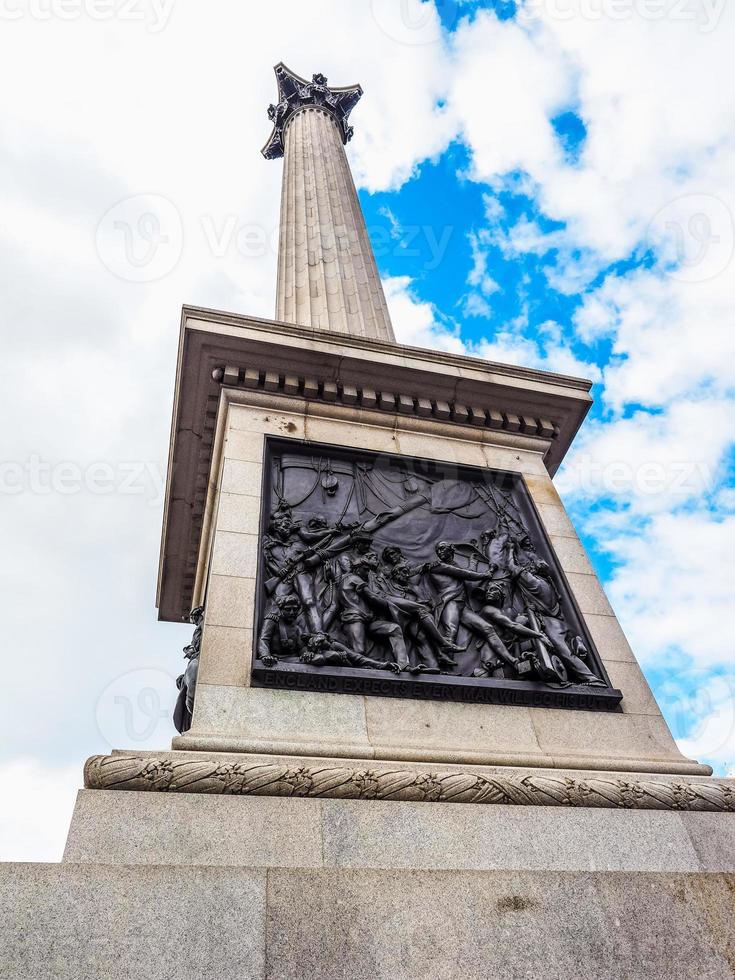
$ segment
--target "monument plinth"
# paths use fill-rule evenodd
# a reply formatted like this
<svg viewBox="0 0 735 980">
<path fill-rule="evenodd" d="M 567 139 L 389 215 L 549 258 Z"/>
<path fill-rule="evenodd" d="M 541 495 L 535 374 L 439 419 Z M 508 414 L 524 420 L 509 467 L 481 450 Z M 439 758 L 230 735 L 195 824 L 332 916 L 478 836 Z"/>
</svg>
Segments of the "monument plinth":
<svg viewBox="0 0 735 980">
<path fill-rule="evenodd" d="M 157 600 L 161 620 L 195 622 L 175 718 L 181 734 L 162 752 L 117 752 L 88 760 L 61 870 L 15 872 L 12 949 L 30 977 L 54 954 L 57 976 L 306 977 L 732 977 L 733 967 L 732 872 L 735 868 L 735 786 L 680 753 L 551 481 L 591 405 L 589 381 L 396 344 L 344 149 L 360 87 L 332 88 L 321 74 L 308 81 L 277 65 L 278 101 L 268 112 L 275 126 L 263 153 L 284 162 L 276 321 L 183 308 Z M 146 911 L 163 903 L 164 918 Z"/>
</svg>

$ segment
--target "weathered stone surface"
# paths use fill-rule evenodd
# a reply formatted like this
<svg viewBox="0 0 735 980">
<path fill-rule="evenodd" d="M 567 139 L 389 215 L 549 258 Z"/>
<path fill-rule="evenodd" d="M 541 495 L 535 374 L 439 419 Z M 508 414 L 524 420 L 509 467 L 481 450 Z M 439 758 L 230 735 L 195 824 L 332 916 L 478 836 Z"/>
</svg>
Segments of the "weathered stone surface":
<svg viewBox="0 0 735 980">
<path fill-rule="evenodd" d="M 252 631 L 247 629 L 209 625 L 204 634 L 198 677 L 198 683 L 225 686 L 236 686 L 243 687 L 250 684 L 250 668 L 252 657 Z"/>
<path fill-rule="evenodd" d="M 733 876 L 670 873 L 656 874 L 621 872 L 405 871 L 211 868 L 25 864 L 3 866 L 0 872 L 0 975 L 17 980 L 159 980 L 163 978 L 242 980 L 337 980 L 399 980 L 460 978 L 574 980 L 585 977 L 606 980 L 731 980 L 735 975 L 735 919 L 732 915 Z"/>
<path fill-rule="evenodd" d="M 83 790 L 78 795 L 64 857 L 69 863 L 190 865 L 199 864 L 241 867 L 329 867 L 374 869 L 588 871 L 702 871 L 735 872 L 735 815 L 725 814 L 506 805 L 476 806 L 371 800 L 317 799 Z"/>
<path fill-rule="evenodd" d="M 722 917 L 727 915 L 727 888 L 735 887 L 733 878 L 716 879 L 700 875 L 652 875 L 625 873 L 447 872 L 269 871 L 268 974 L 270 978 L 407 978 L 541 978 L 571 980 L 587 977 L 597 980 L 726 980 L 733 977 L 732 920 L 720 929 Z"/>
<path fill-rule="evenodd" d="M 250 798 L 185 794 L 118 793 L 111 791 L 82 790 L 78 795 L 63 860 L 70 863 L 132 865 L 140 864 L 248 867 L 323 867 L 321 801 L 267 797 Z"/>
<path fill-rule="evenodd" d="M 254 535 L 259 534 L 260 512 L 260 502 L 259 497 L 233 493 L 221 493 L 219 500 L 219 505 L 217 515 L 217 528 L 222 531 Z"/>
<path fill-rule="evenodd" d="M 585 620 L 593 640 L 598 648 L 604 662 L 608 663 L 614 661 L 633 663 L 637 662 L 625 635 L 616 617 L 608 615 L 593 615 L 587 614 Z"/>
<path fill-rule="evenodd" d="M 542 751 L 555 758 L 570 758 L 569 753 L 574 745 L 575 757 L 583 751 L 582 746 L 586 746 L 590 757 L 625 760 L 655 760 L 684 761 L 662 716 L 636 714 L 620 715 L 599 713 L 575 712 L 573 718 L 568 712 L 530 708 L 536 734 Z"/>
<path fill-rule="evenodd" d="M 143 867 L 17 864 L 0 866 L 0 976 L 15 980 L 157 980 L 164 978 L 261 978 L 265 976 L 266 873 L 242 869 Z"/>
<path fill-rule="evenodd" d="M 689 837 L 676 812 L 577 810 L 509 806 L 487 807 L 421 804 L 397 804 L 385 801 L 342 801 L 326 800 L 322 802 L 325 864 L 339 867 L 490 870 L 553 870 L 698 871 L 701 867 Z M 735 833 L 735 816 L 703 814 L 725 829 L 731 824 Z M 727 867 L 718 869 L 735 871 L 735 861 L 731 856 Z M 695 825 L 700 815 L 693 815 Z"/>
<path fill-rule="evenodd" d="M 257 572 L 258 552 L 259 539 L 257 534 L 243 534 L 218 529 L 211 565 L 212 575 L 222 575 L 243 578 L 254 578 Z"/>
<path fill-rule="evenodd" d="M 702 870 L 714 872 L 735 871 L 735 818 L 723 821 L 714 819 L 712 814 L 700 814 L 701 819 L 692 818 L 696 816 L 689 813 L 681 813 L 680 818 L 688 834 Z M 735 910 L 735 893 L 731 901 Z"/>
<path fill-rule="evenodd" d="M 416 749 L 428 752 L 496 752 L 511 755 L 542 755 L 531 719 L 531 708 L 494 706 L 463 704 L 417 700 L 400 700 L 366 697 L 365 707 L 369 739 L 379 757 L 400 758 L 401 750 Z"/>
<path fill-rule="evenodd" d="M 364 710 L 361 697 L 299 692 L 298 697 L 289 692 L 273 691 L 265 689 L 244 689 L 200 684 L 197 694 L 195 729 L 223 733 L 237 733 L 264 739 L 323 739 L 325 743 L 341 740 L 345 742 L 367 740 Z"/>
<path fill-rule="evenodd" d="M 214 574 L 210 577 L 205 616 L 205 643 L 206 641 L 206 631 L 209 625 L 242 628 L 252 627 L 254 619 L 255 579 L 240 578 Z"/>
<path fill-rule="evenodd" d="M 238 460 L 226 458 L 224 465 L 221 488 L 224 493 L 243 494 L 260 496 L 262 480 L 262 464 L 257 462 Z"/>
</svg>

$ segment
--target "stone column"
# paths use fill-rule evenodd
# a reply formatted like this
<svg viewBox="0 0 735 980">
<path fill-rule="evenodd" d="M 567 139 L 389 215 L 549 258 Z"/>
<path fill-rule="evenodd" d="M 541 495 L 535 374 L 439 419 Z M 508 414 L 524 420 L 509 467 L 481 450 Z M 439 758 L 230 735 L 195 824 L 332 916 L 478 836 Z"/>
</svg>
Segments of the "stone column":
<svg viewBox="0 0 735 980">
<path fill-rule="evenodd" d="M 280 104 L 268 108 L 275 127 L 262 153 L 269 159 L 284 157 L 280 228 L 276 319 L 353 336 L 391 341 L 395 340 L 384 294 L 344 147 L 353 134 L 346 118 L 363 93 L 360 87 L 327 88 L 325 76 L 315 75 L 310 83 L 280 65 L 276 67 Z"/>
</svg>

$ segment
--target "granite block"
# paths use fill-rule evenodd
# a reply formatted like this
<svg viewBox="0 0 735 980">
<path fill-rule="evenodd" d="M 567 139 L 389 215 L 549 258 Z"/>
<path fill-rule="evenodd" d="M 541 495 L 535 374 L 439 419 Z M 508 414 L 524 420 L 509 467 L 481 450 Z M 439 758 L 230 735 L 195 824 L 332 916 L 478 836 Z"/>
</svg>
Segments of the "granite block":
<svg viewBox="0 0 735 980">
<path fill-rule="evenodd" d="M 444 752 L 462 751 L 520 755 L 539 755 L 539 745 L 528 708 L 523 706 L 476 705 L 465 703 L 366 697 L 365 706 L 369 737 L 378 758 L 382 748 L 391 747 L 391 758 L 401 758 L 400 750 L 409 748 L 434 749 Z"/>
<path fill-rule="evenodd" d="M 228 431 L 225 440 L 223 452 L 225 457 L 234 460 L 258 463 L 262 463 L 264 448 L 264 434 L 230 427 Z"/>
<path fill-rule="evenodd" d="M 419 458 L 439 460 L 460 465 L 468 465 L 484 468 L 486 464 L 479 438 L 469 439 L 451 439 L 435 435 L 400 429 L 397 434 L 401 453 Z"/>
<path fill-rule="evenodd" d="M 209 624 L 204 631 L 198 678 L 199 683 L 218 685 L 249 686 L 252 654 L 253 633 L 251 629 L 216 626 Z"/>
<path fill-rule="evenodd" d="M 269 871 L 268 976 L 274 980 L 293 978 L 328 980 L 335 978 L 406 980 L 410 978 L 500 980 L 578 980 L 583 977 L 598 980 L 728 980 L 734 977 L 730 942 L 731 924 L 718 935 L 706 910 L 713 905 L 719 918 L 727 915 L 727 899 L 722 883 L 702 875 L 575 872 L 443 872 L 289 871 Z"/>
<path fill-rule="evenodd" d="M 324 865 L 344 868 L 575 871 L 699 871 L 700 863 L 679 814 L 673 812 L 579 809 L 499 805 L 487 806 L 476 805 L 323 800 Z M 723 829 L 727 822 L 734 824 L 729 844 L 735 842 L 735 819 L 723 814 L 691 814 L 693 818 L 712 815 Z M 735 861 L 731 855 L 728 866 L 718 870 L 735 870 Z"/>
<path fill-rule="evenodd" d="M 576 573 L 588 575 L 594 574 L 594 570 L 583 546 L 577 537 L 556 535 L 551 534 L 551 541 L 555 554 L 565 573 Z"/>
<path fill-rule="evenodd" d="M 262 739 L 279 739 L 291 741 L 314 739 L 323 740 L 325 744 L 336 741 L 368 743 L 363 698 L 359 696 L 344 696 L 306 692 L 295 693 L 265 689 L 199 685 L 196 700 L 196 729 L 223 734 L 228 733 L 246 735 Z"/>
<path fill-rule="evenodd" d="M 587 767 L 596 768 L 602 760 L 640 760 L 641 764 L 653 761 L 683 762 L 683 758 L 663 718 L 659 715 L 648 715 L 589 712 L 565 712 L 560 710 L 530 708 L 531 716 L 540 748 L 559 765 L 571 764 L 567 760 L 575 759 L 580 768 L 585 768 L 584 759 L 588 760 Z"/>
<path fill-rule="evenodd" d="M 261 491 L 263 466 L 260 462 L 245 461 L 225 458 L 222 476 L 221 489 L 223 493 L 243 494 L 260 497 Z"/>
<path fill-rule="evenodd" d="M 332 445 L 395 453 L 397 449 L 397 442 L 392 425 L 365 424 L 366 413 L 356 408 L 342 407 L 346 416 L 344 420 L 337 420 L 319 415 L 319 406 L 310 406 L 305 423 L 305 438 L 311 441 Z"/>
<path fill-rule="evenodd" d="M 692 813 L 682 812 L 680 816 L 682 824 L 690 839 L 702 870 L 712 872 L 735 872 L 735 814 Z M 732 898 L 733 910 L 735 919 L 735 892 Z"/>
<path fill-rule="evenodd" d="M 0 866 L 0 976 L 13 980 L 149 980 L 216 977 L 229 980 L 265 977 L 266 873 L 259 871 L 189 866 L 185 868 L 126 866 L 20 864 Z"/>
<path fill-rule="evenodd" d="M 600 615 L 614 615 L 612 608 L 596 576 L 591 574 L 566 573 L 566 577 L 581 612 L 585 615 L 589 614 Z"/>
<path fill-rule="evenodd" d="M 145 864 L 168 865 L 199 865 L 260 868 L 277 866 L 322 867 L 321 800 L 266 797 L 247 797 L 82 790 L 78 795 L 63 860 L 70 863 L 130 865 Z"/>
<path fill-rule="evenodd" d="M 636 663 L 636 659 L 624 633 L 616 617 L 609 615 L 602 615 L 586 614 L 584 619 L 594 642 L 604 662 L 616 661 L 630 663 Z"/>
<path fill-rule="evenodd" d="M 256 496 L 230 493 L 220 493 L 216 524 L 218 531 L 257 535 L 260 529 L 260 498 Z"/>
<path fill-rule="evenodd" d="M 659 707 L 644 675 L 637 663 L 625 663 L 613 661 L 605 665 L 612 685 L 623 692 L 624 700 L 624 712 L 628 714 L 635 714 L 661 716 L 661 712 Z"/>
<path fill-rule="evenodd" d="M 236 533 L 222 530 L 218 530 L 215 540 L 211 564 L 211 574 L 248 579 L 256 577 L 259 557 L 259 538 L 257 534 Z"/>
<path fill-rule="evenodd" d="M 230 403 L 228 410 L 228 428 L 232 430 L 243 430 L 250 433 L 271 434 L 290 436 L 296 438 L 304 438 L 304 412 L 305 404 L 302 400 L 290 399 L 288 403 L 288 411 L 270 408 L 266 409 L 256 405 L 252 406 Z"/>
<path fill-rule="evenodd" d="M 205 634 L 209 625 L 243 628 L 252 628 L 254 620 L 255 586 L 255 579 L 212 574 L 209 581 L 205 618 Z"/>
</svg>

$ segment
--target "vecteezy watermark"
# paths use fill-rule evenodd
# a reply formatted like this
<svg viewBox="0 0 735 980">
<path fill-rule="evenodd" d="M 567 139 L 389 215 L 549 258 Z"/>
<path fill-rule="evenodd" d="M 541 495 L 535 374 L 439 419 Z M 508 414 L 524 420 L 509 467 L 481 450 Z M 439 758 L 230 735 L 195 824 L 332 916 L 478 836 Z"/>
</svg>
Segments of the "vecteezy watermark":
<svg viewBox="0 0 735 980">
<path fill-rule="evenodd" d="M 161 195 L 139 194 L 120 201 L 108 210 L 97 225 L 96 236 L 97 253 L 108 270 L 121 279 L 133 282 L 151 282 L 162 278 L 173 270 L 181 257 L 183 246 L 183 228 L 180 214 L 171 201 Z"/>
<path fill-rule="evenodd" d="M 732 214 L 726 204 L 715 196 L 703 194 L 691 194 L 677 198 L 666 205 L 655 215 L 648 228 L 647 241 L 671 277 L 684 282 L 701 282 L 715 278 L 730 265 L 735 251 L 735 225 Z"/>
<path fill-rule="evenodd" d="M 693 668 L 674 672 L 671 679 L 666 679 L 656 686 L 656 699 L 681 750 L 690 757 L 700 759 L 720 759 L 727 764 L 731 764 L 735 758 L 735 689 L 731 676 L 713 675 L 711 671 Z"/>
<path fill-rule="evenodd" d="M 438 43 L 442 38 L 442 28 L 450 30 L 455 26 L 462 12 L 462 0 L 371 0 L 371 9 L 374 20 L 385 35 L 402 44 L 415 46 Z"/>
<path fill-rule="evenodd" d="M 151 33 L 158 33 L 166 27 L 174 6 L 175 0 L 0 0 L 0 21 L 17 21 L 25 19 L 42 22 L 53 21 L 78 21 L 84 19 L 99 22 L 117 21 L 141 24 Z"/>
<path fill-rule="evenodd" d="M 418 260 L 423 271 L 432 271 L 438 268 L 445 255 L 454 231 L 454 226 L 402 225 L 397 229 L 389 224 L 377 224 L 366 229 L 376 259 L 391 257 Z M 216 258 L 223 258 L 234 250 L 244 257 L 250 259 L 278 253 L 279 231 L 278 226 L 267 229 L 257 224 L 242 223 L 235 214 L 231 214 L 217 220 L 211 215 L 201 216 L 201 227 L 204 239 L 211 254 Z M 339 248 L 337 237 L 323 243 L 335 249 Z"/>
<path fill-rule="evenodd" d="M 148 283 L 162 278 L 173 270 L 181 258 L 184 248 L 184 232 L 182 218 L 175 205 L 163 195 L 138 194 L 118 202 L 103 215 L 96 228 L 96 245 L 99 256 L 106 268 L 117 277 L 131 282 Z M 236 213 L 222 215 L 202 214 L 187 233 L 187 241 L 201 245 L 216 259 L 224 259 L 235 254 L 249 260 L 278 254 L 280 226 L 245 222 Z M 390 212 L 384 223 L 377 222 L 366 229 L 375 257 L 412 260 L 414 268 L 427 272 L 435 271 L 443 261 L 455 230 L 454 225 L 403 225 Z M 337 237 L 334 230 L 324 227 L 321 236 L 322 247 L 338 252 L 346 247 Z"/>
<path fill-rule="evenodd" d="M 177 693 L 175 678 L 164 670 L 146 668 L 128 671 L 114 679 L 104 690 L 97 701 L 95 715 L 98 731 L 110 748 L 133 747 L 137 749 L 158 748 L 170 740 L 172 729 L 172 712 Z"/>
<path fill-rule="evenodd" d="M 519 21 L 543 20 L 569 21 L 573 19 L 596 21 L 624 22 L 637 18 L 646 21 L 663 21 L 690 23 L 703 33 L 710 33 L 717 28 L 726 5 L 726 0 L 518 0 L 517 13 Z"/>
<path fill-rule="evenodd" d="M 651 460 L 634 464 L 622 460 L 602 462 L 590 455 L 580 454 L 575 457 L 568 470 L 565 479 L 578 490 L 587 494 L 597 494 L 601 492 L 612 495 L 636 494 L 642 496 L 659 496 L 689 498 L 709 491 L 716 485 L 715 475 L 710 467 L 702 461 L 659 461 Z"/>
<path fill-rule="evenodd" d="M 15 496 L 25 493 L 29 494 L 70 496 L 84 492 L 94 495 L 124 495 L 145 496 L 152 506 L 159 506 L 163 501 L 165 482 L 159 465 L 155 462 L 145 461 L 92 462 L 83 466 L 73 461 L 50 462 L 35 454 L 22 461 L 0 460 L 0 496 Z"/>
</svg>

